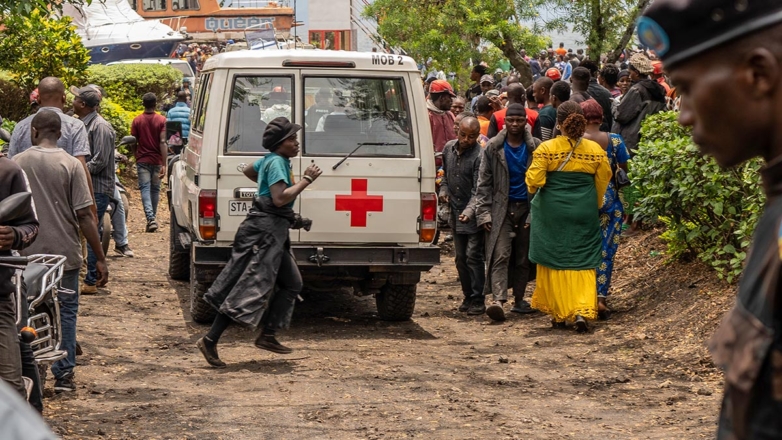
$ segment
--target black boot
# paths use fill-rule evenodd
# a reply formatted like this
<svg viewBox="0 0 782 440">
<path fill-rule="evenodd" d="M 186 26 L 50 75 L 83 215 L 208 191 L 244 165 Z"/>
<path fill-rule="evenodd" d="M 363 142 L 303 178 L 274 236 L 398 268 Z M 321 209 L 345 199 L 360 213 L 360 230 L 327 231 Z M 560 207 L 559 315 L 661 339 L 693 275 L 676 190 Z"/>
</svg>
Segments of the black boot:
<svg viewBox="0 0 782 440">
<path fill-rule="evenodd" d="M 215 343 L 205 337 L 201 337 L 197 342 L 197 346 L 201 352 L 207 362 L 212 366 L 218 368 L 222 368 L 227 367 L 225 363 L 219 359 Z"/>
<path fill-rule="evenodd" d="M 486 311 L 486 309 L 484 297 L 482 297 L 473 299 L 466 313 L 473 316 L 479 315 L 483 315 Z"/>
<path fill-rule="evenodd" d="M 536 310 L 532 308 L 528 302 L 522 299 L 517 297 L 515 300 L 513 308 L 512 307 L 511 312 L 515 313 L 524 314 L 531 314 L 536 312 Z"/>
<path fill-rule="evenodd" d="M 459 312 L 467 312 L 469 309 L 472 303 L 473 302 L 471 298 L 467 297 L 466 296 L 458 309 Z"/>
<path fill-rule="evenodd" d="M 255 346 L 259 348 L 274 352 L 280 354 L 289 354 L 294 350 L 281 344 L 276 340 L 275 335 L 270 335 L 262 333 L 258 336 L 255 342 Z"/>
</svg>

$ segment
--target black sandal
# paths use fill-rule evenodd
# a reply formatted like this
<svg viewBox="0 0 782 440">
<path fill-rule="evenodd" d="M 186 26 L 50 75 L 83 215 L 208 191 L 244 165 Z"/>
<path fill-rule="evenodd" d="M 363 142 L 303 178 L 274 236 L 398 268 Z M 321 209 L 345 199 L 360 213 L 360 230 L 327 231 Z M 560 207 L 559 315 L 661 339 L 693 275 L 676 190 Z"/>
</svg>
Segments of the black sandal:
<svg viewBox="0 0 782 440">
<path fill-rule="evenodd" d="M 597 314 L 599 320 L 604 321 L 610 319 L 612 311 L 606 304 L 605 298 L 598 298 L 598 310 Z M 601 308 L 602 305 L 602 310 Z"/>
</svg>

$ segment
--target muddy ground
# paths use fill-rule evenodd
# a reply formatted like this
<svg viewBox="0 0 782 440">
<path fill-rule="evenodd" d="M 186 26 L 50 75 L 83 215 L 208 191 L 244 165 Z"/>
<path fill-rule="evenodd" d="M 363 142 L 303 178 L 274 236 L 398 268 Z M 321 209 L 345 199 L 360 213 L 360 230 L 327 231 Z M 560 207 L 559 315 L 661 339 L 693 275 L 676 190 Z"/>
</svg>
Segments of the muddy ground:
<svg viewBox="0 0 782 440">
<path fill-rule="evenodd" d="M 162 213 L 160 232 L 146 235 L 137 192 L 131 200 L 130 242 L 136 258 L 110 257 L 111 282 L 107 291 L 82 298 L 78 329 L 83 352 L 76 370 L 78 389 L 74 394 L 52 396 L 46 400 L 46 418 L 55 431 L 67 439 L 386 439 L 407 438 L 446 439 L 501 438 L 530 439 L 693 439 L 714 437 L 722 378 L 711 363 L 703 344 L 733 299 L 733 290 L 696 263 L 665 265 L 664 246 L 652 230 L 623 242 L 618 256 L 611 304 L 617 311 L 610 321 L 596 323 L 589 335 L 552 329 L 546 316 L 512 316 L 504 323 L 494 324 L 486 317 L 469 317 L 456 311 L 461 299 L 452 257 L 444 252 L 442 265 L 425 274 L 419 286 L 415 316 L 410 322 L 392 323 L 378 320 L 372 297 L 357 298 L 344 293 L 310 294 L 297 306 L 292 327 L 279 338 L 296 351 L 283 357 L 253 348 L 254 332 L 234 326 L 227 331 L 218 348 L 229 367 L 218 371 L 207 366 L 194 343 L 208 328 L 191 321 L 188 311 L 188 285 L 167 277 L 168 217 Z"/>
</svg>

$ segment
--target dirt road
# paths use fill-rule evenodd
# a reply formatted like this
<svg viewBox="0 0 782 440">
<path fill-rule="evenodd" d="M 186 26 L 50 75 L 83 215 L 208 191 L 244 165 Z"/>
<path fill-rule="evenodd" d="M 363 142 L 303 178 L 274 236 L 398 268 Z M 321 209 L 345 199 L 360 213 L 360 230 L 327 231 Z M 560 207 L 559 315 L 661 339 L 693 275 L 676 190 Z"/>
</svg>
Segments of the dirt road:
<svg viewBox="0 0 782 440">
<path fill-rule="evenodd" d="M 218 347 L 229 368 L 218 370 L 209 368 L 194 345 L 207 328 L 192 322 L 188 314 L 188 286 L 167 279 L 167 217 L 160 232 L 145 235 L 137 194 L 133 194 L 130 230 L 135 259 L 112 257 L 110 292 L 82 297 L 78 335 L 85 354 L 78 358 L 76 393 L 46 399 L 46 416 L 53 429 L 67 439 L 383 439 L 410 438 L 443 439 L 504 438 L 531 439 L 682 439 L 713 438 L 721 384 L 702 347 L 705 335 L 713 330 L 714 317 L 697 319 L 682 329 L 671 320 L 679 316 L 683 323 L 703 301 L 668 300 L 686 289 L 706 296 L 716 284 L 699 280 L 689 286 L 680 286 L 660 267 L 646 261 L 640 269 L 621 262 L 614 282 L 621 290 L 613 302 L 620 311 L 610 322 L 597 324 L 588 336 L 551 328 L 545 316 L 512 316 L 503 324 L 493 324 L 485 317 L 468 317 L 455 311 L 461 300 L 451 256 L 443 255 L 443 265 L 426 274 L 421 282 L 414 320 L 402 323 L 381 322 L 375 314 L 374 300 L 341 294 L 311 294 L 297 306 L 293 326 L 279 338 L 296 350 L 291 355 L 279 356 L 253 348 L 254 332 L 231 326 Z M 660 242 L 650 239 L 620 249 L 620 260 L 643 254 Z M 730 299 L 717 294 L 707 301 L 723 309 Z M 660 286 L 674 283 L 673 289 L 662 295 Z M 644 295 L 652 295 L 665 303 L 650 302 Z"/>
</svg>

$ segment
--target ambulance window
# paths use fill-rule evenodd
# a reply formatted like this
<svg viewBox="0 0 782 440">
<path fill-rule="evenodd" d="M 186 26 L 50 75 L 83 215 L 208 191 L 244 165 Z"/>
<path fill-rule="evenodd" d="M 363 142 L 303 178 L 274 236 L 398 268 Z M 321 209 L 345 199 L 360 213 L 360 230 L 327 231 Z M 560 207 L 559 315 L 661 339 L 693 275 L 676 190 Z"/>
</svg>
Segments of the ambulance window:
<svg viewBox="0 0 782 440">
<path fill-rule="evenodd" d="M 384 156 L 409 157 L 413 155 L 413 148 L 406 90 L 402 78 L 312 77 L 304 77 L 305 132 L 303 138 L 303 155 L 330 155 L 343 156 L 363 144 L 352 156 Z"/>
<path fill-rule="evenodd" d="M 196 124 L 195 125 L 196 130 L 203 133 L 205 125 L 207 108 L 210 94 L 210 90 L 212 74 L 206 74 L 201 79 L 201 86 L 203 90 L 203 94 L 201 94 L 199 103 L 198 114 L 195 120 Z"/>
<path fill-rule="evenodd" d="M 191 96 L 192 102 L 192 107 L 191 114 L 193 123 L 191 128 L 193 131 L 203 133 L 205 117 L 206 115 L 206 106 L 209 96 L 208 91 L 211 85 L 212 73 L 204 73 L 200 79 L 200 83 Z"/>
<path fill-rule="evenodd" d="M 293 109 L 292 104 L 292 91 L 292 77 L 248 76 L 237 76 L 234 81 L 231 104 L 229 115 L 226 153 L 243 154 L 268 152 L 262 145 L 262 137 L 268 123 L 274 119 L 282 116 L 292 120 Z"/>
</svg>

